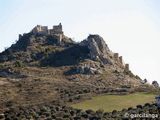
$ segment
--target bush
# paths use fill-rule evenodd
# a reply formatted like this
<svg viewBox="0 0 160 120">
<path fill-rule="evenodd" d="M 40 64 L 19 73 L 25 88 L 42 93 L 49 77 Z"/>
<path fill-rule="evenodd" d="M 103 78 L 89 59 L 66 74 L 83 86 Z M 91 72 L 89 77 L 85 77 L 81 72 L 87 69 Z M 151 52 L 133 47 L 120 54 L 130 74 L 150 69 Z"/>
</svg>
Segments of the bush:
<svg viewBox="0 0 160 120">
<path fill-rule="evenodd" d="M 81 120 L 81 117 L 74 117 L 74 120 Z"/>
<path fill-rule="evenodd" d="M 152 105 L 149 103 L 147 103 L 143 106 L 146 106 L 150 107 Z"/>
<path fill-rule="evenodd" d="M 95 112 L 99 115 L 103 114 L 104 110 L 102 109 L 100 109 Z"/>
<path fill-rule="evenodd" d="M 142 79 L 137 75 L 134 77 L 137 79 Z"/>
<path fill-rule="evenodd" d="M 94 112 L 94 111 L 89 109 L 89 110 L 84 111 L 88 114 L 90 114 Z"/>
<path fill-rule="evenodd" d="M 91 91 L 87 89 L 84 89 L 83 92 L 85 93 L 89 93 Z"/>
<path fill-rule="evenodd" d="M 131 77 L 135 77 L 135 75 L 129 70 L 125 70 L 124 72 L 125 74 L 130 76 Z"/>
<path fill-rule="evenodd" d="M 135 107 L 142 109 L 144 107 L 142 105 L 138 105 Z"/>
<path fill-rule="evenodd" d="M 82 114 L 81 116 L 86 119 L 87 117 L 88 119 L 88 114 Z"/>
<path fill-rule="evenodd" d="M 116 114 L 117 112 L 117 110 L 113 110 L 112 113 L 112 114 Z"/>
<path fill-rule="evenodd" d="M 52 48 L 46 48 L 44 54 L 45 56 L 49 56 L 48 55 L 53 53 L 54 51 L 54 49 Z"/>
<path fill-rule="evenodd" d="M 17 60 L 15 66 L 18 67 L 26 67 L 26 64 L 19 60 Z"/>
<path fill-rule="evenodd" d="M 73 116 L 74 116 L 76 112 L 72 110 L 71 112 L 70 110 L 70 115 Z"/>
<path fill-rule="evenodd" d="M 129 106 L 128 111 L 133 110 L 133 107 L 130 107 Z"/>
</svg>

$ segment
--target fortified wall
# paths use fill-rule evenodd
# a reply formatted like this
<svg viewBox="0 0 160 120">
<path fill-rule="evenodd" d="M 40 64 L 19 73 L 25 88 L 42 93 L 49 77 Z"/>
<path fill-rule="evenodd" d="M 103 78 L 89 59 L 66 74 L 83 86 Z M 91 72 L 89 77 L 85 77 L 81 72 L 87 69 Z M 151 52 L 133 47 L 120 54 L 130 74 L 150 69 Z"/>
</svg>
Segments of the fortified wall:
<svg viewBox="0 0 160 120">
<path fill-rule="evenodd" d="M 120 62 L 123 67 L 125 70 L 129 70 L 129 64 L 125 64 L 125 63 L 122 56 L 119 56 L 119 53 L 112 53 L 112 55 L 115 61 Z"/>
<path fill-rule="evenodd" d="M 38 25 L 31 30 L 32 33 L 35 34 L 39 34 L 47 36 L 48 35 L 53 35 L 57 36 L 58 42 L 59 43 L 61 43 L 63 33 L 62 28 L 62 24 L 60 23 L 59 25 L 55 25 L 54 24 L 53 29 L 48 29 L 48 26 L 44 26 Z"/>
<path fill-rule="evenodd" d="M 33 28 L 31 32 L 34 34 L 38 34 L 47 35 L 59 35 L 63 34 L 61 22 L 59 25 L 55 25 L 54 24 L 53 29 L 48 29 L 48 26 L 44 26 L 38 25 L 37 26 Z"/>
</svg>

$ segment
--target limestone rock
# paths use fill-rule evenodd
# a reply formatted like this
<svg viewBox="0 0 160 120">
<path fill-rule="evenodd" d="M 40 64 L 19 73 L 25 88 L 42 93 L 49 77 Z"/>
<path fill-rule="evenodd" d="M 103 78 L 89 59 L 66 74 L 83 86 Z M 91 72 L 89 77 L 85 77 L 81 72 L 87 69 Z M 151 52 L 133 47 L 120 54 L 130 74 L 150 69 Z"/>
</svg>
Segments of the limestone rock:
<svg viewBox="0 0 160 120">
<path fill-rule="evenodd" d="M 88 38 L 79 43 L 79 46 L 84 46 L 88 47 L 89 51 L 89 55 L 90 59 L 95 60 L 93 61 L 98 61 L 103 64 L 108 64 L 120 67 L 121 68 L 127 70 L 129 70 L 129 64 L 125 64 L 123 60 L 123 57 L 118 55 L 120 54 L 118 53 L 111 52 L 108 46 L 105 42 L 103 38 L 101 36 L 97 35 L 89 35 Z"/>
<path fill-rule="evenodd" d="M 89 39 L 88 42 L 88 48 L 90 51 L 90 55 L 91 59 L 96 60 L 100 59 L 99 58 L 98 56 L 100 56 L 100 51 L 96 42 L 94 39 Z"/>
<path fill-rule="evenodd" d="M 105 64 L 110 63 L 108 64 L 112 64 L 111 60 L 109 60 L 110 52 L 110 51 L 107 45 L 103 39 L 103 38 L 98 35 L 89 35 L 87 39 L 82 41 L 79 45 L 82 46 L 87 46 L 90 52 L 89 55 L 89 57 L 93 60 L 101 62 Z"/>
<path fill-rule="evenodd" d="M 97 44 L 97 45 L 99 49 L 103 54 L 107 54 L 109 51 L 110 53 L 110 51 L 107 45 L 101 36 L 97 35 L 91 35 L 88 37 L 88 41 L 90 39 L 94 39 Z"/>
<path fill-rule="evenodd" d="M 76 70 L 76 73 L 81 74 L 102 74 L 100 70 L 98 70 L 99 68 L 99 66 L 92 63 L 85 63 L 80 65 L 79 65 Z"/>
</svg>

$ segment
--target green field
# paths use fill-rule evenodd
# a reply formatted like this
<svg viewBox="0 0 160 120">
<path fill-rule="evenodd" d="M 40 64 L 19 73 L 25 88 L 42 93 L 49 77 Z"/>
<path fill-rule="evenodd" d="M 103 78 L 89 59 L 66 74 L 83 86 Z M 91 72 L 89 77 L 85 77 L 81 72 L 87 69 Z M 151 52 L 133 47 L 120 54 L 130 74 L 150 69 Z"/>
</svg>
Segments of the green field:
<svg viewBox="0 0 160 120">
<path fill-rule="evenodd" d="M 84 110 L 91 109 L 93 110 L 104 109 L 104 111 L 106 111 L 110 112 L 114 110 L 122 110 L 124 108 L 128 109 L 128 107 L 134 107 L 134 108 L 138 105 L 144 105 L 146 103 L 155 103 L 154 98 L 154 96 L 157 94 L 153 95 L 155 94 L 141 93 L 133 93 L 135 94 L 125 95 L 109 95 L 94 97 L 90 100 L 89 100 L 79 103 L 72 105 L 72 107 L 82 109 Z"/>
</svg>

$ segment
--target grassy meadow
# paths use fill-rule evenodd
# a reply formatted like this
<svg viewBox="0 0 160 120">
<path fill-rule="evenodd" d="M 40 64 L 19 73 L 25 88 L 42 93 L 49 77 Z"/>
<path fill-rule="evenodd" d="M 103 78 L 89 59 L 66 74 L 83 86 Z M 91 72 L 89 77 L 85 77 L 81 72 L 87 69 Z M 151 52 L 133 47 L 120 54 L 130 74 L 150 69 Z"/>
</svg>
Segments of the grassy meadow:
<svg viewBox="0 0 160 120">
<path fill-rule="evenodd" d="M 128 95 L 106 95 L 102 96 L 94 97 L 92 99 L 79 103 L 72 105 L 72 107 L 81 109 L 85 110 L 89 109 L 96 110 L 100 109 L 104 109 L 104 111 L 110 112 L 114 110 L 122 110 L 124 108 L 128 109 L 130 107 L 134 107 L 134 108 L 138 105 L 144 105 L 146 103 L 155 103 L 155 102 L 154 98 L 156 94 L 152 93 L 148 93 L 145 92 L 141 93 L 135 93 Z"/>
</svg>

